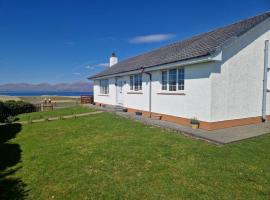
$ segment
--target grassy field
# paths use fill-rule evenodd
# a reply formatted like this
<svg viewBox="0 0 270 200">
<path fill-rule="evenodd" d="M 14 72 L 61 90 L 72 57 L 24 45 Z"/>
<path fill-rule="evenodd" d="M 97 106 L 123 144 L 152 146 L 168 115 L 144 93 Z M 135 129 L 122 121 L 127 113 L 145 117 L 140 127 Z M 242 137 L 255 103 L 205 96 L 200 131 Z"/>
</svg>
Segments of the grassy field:
<svg viewBox="0 0 270 200">
<path fill-rule="evenodd" d="M 0 101 L 7 101 L 11 100 L 18 101 L 23 99 L 18 98 L 20 97 L 12 96 L 0 95 Z"/>
<path fill-rule="evenodd" d="M 39 104 L 44 102 L 45 98 L 48 100 L 49 99 L 51 99 L 54 105 L 54 107 L 58 108 L 62 108 L 67 107 L 76 106 L 80 104 L 80 97 L 73 96 L 75 97 L 69 96 L 26 96 L 18 97 L 14 96 L 0 95 L 0 101 L 16 100 L 15 101 L 21 100 L 32 103 L 33 104 Z"/>
<path fill-rule="evenodd" d="M 21 100 L 29 102 L 35 104 L 43 103 L 45 98 L 47 99 L 51 99 L 54 104 L 54 107 L 60 108 L 67 107 L 75 106 L 80 104 L 80 97 L 76 97 L 60 96 L 23 96 L 25 97 L 20 97 Z"/>
<path fill-rule="evenodd" d="M 102 113 L 82 118 L 30 124 L 22 126 L 18 124 L 0 126 L 0 165 L 1 176 L 0 185 L 0 199 L 13 199 L 17 198 L 38 199 L 140 199 L 270 199 L 270 134 L 260 137 L 224 146 L 218 146 L 146 125 L 128 120 L 109 113 Z"/>
<path fill-rule="evenodd" d="M 75 101 L 79 101 L 80 99 L 80 97 L 64 96 L 24 96 L 19 98 L 25 101 L 36 103 L 41 102 L 43 102 L 45 98 L 50 99 L 53 101 L 71 101 L 69 100 Z"/>
<path fill-rule="evenodd" d="M 21 121 L 26 121 L 38 119 L 45 119 L 51 117 L 55 117 L 69 115 L 84 113 L 92 112 L 96 110 L 85 107 L 79 106 L 73 106 L 75 107 L 63 108 L 59 109 L 55 109 L 52 111 L 35 112 L 31 113 L 21 114 L 17 116 L 18 120 Z"/>
</svg>

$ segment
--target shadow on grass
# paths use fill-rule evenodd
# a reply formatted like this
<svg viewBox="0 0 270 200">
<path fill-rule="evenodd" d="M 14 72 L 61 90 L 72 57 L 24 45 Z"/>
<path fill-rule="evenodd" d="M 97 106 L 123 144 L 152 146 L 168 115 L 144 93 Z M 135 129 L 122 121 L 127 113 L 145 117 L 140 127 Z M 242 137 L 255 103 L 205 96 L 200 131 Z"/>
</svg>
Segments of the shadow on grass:
<svg viewBox="0 0 270 200">
<path fill-rule="evenodd" d="M 21 150 L 19 145 L 18 144 L 8 143 L 9 140 L 16 137 L 16 136 L 21 130 L 21 125 L 16 123 L 15 123 L 13 124 L 0 125 L 0 199 L 7 199 L 5 200 L 13 199 L 24 199 L 27 195 L 27 191 L 25 190 L 26 186 L 19 178 L 13 178 L 12 175 L 13 175 L 21 168 L 10 169 L 8 168 L 13 167 L 20 162 L 21 158 Z"/>
</svg>

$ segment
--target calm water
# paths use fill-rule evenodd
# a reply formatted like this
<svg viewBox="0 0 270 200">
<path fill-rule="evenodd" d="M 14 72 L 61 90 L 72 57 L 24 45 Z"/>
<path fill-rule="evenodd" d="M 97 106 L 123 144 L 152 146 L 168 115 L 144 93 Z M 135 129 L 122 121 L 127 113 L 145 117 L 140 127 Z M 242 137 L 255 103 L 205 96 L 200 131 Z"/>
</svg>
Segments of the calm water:
<svg viewBox="0 0 270 200">
<path fill-rule="evenodd" d="M 0 95 L 17 96 L 76 96 L 87 95 L 91 95 L 94 93 L 90 92 L 0 92 Z"/>
</svg>

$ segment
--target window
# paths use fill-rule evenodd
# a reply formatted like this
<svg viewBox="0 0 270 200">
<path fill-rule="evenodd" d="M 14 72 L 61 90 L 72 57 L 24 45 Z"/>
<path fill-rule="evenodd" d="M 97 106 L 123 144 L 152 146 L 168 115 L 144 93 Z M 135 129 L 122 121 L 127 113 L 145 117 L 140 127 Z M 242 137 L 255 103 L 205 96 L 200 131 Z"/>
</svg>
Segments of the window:
<svg viewBox="0 0 270 200">
<path fill-rule="evenodd" d="M 133 90 L 134 86 L 134 80 L 133 76 L 130 76 L 130 90 Z"/>
<path fill-rule="evenodd" d="M 130 90 L 132 90 L 137 91 L 142 90 L 142 76 L 141 74 L 137 74 L 133 76 L 130 76 Z"/>
<path fill-rule="evenodd" d="M 177 76 L 177 71 L 176 69 L 172 69 L 170 70 L 169 71 L 169 91 L 176 91 Z"/>
<path fill-rule="evenodd" d="M 178 90 L 184 90 L 184 78 L 185 78 L 184 74 L 185 74 L 184 68 L 179 68 L 178 71 Z"/>
<path fill-rule="evenodd" d="M 167 71 L 162 71 L 162 90 L 167 90 Z"/>
<path fill-rule="evenodd" d="M 161 88 L 162 90 L 175 91 L 180 90 L 184 90 L 185 86 L 184 88 L 185 72 L 185 70 L 182 66 L 181 68 L 166 70 L 168 71 L 162 71 L 162 88 Z"/>
<path fill-rule="evenodd" d="M 103 79 L 101 80 L 100 81 L 100 93 L 103 94 L 109 94 L 109 83 L 108 79 Z"/>
</svg>

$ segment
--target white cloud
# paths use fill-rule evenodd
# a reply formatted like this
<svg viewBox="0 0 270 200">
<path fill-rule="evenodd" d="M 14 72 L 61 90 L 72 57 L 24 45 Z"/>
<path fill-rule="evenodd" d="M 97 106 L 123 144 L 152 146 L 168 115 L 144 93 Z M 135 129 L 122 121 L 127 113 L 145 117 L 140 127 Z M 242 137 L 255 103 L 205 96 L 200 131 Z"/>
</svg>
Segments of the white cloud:
<svg viewBox="0 0 270 200">
<path fill-rule="evenodd" d="M 82 75 L 78 72 L 74 72 L 73 75 L 77 75 L 75 76 Z"/>
<path fill-rule="evenodd" d="M 85 68 L 88 69 L 92 70 L 96 67 L 109 67 L 109 63 L 98 63 L 100 64 L 86 65 Z"/>
<path fill-rule="evenodd" d="M 109 67 L 109 63 L 101 63 L 97 64 L 97 66 L 102 67 Z"/>
<path fill-rule="evenodd" d="M 85 68 L 88 69 L 92 69 L 95 68 L 91 65 L 86 65 Z"/>
<path fill-rule="evenodd" d="M 138 44 L 143 43 L 153 43 L 165 41 L 171 39 L 176 36 L 173 34 L 154 34 L 150 35 L 138 36 L 130 39 L 129 42 L 132 43 Z"/>
</svg>

